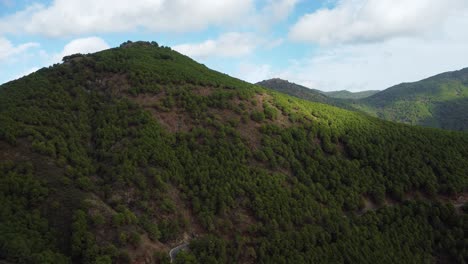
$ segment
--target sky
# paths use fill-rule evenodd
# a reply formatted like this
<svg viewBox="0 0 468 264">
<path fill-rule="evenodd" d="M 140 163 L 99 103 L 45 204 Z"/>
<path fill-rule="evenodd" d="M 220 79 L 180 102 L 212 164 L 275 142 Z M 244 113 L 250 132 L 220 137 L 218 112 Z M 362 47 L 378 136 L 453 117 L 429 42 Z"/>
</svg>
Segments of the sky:
<svg viewBox="0 0 468 264">
<path fill-rule="evenodd" d="M 468 67 L 468 0 L 221 0 L 0 0 L 0 84 L 16 79 L 42 68 L 61 62 L 61 57 L 76 53 L 90 53 L 117 46 L 128 40 L 136 41 L 140 40 L 155 41 L 189 56 L 213 69 L 250 82 L 256 82 L 271 78 L 281 78 L 312 88 L 326 91 L 341 90 L 357 91 L 368 90 L 381 90 L 400 83 L 416 81 L 443 72 L 457 70 Z"/>
</svg>

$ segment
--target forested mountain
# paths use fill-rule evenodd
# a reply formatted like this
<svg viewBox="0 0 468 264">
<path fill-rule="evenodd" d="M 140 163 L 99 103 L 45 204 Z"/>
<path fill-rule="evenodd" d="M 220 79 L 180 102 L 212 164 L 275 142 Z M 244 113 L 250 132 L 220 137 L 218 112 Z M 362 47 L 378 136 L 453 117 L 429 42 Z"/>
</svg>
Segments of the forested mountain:
<svg viewBox="0 0 468 264">
<path fill-rule="evenodd" d="M 178 253 L 175 263 L 462 263 L 468 258 L 465 231 L 467 227 L 467 207 L 462 205 L 468 190 L 468 137 L 466 133 L 409 126 L 386 121 L 319 103 L 308 102 L 241 81 L 211 70 L 189 58 L 156 43 L 128 42 L 119 47 L 93 54 L 67 56 L 63 63 L 42 69 L 26 77 L 0 86 L 0 262 L 21 263 L 169 263 L 169 249 L 189 241 L 189 251 Z"/>
<path fill-rule="evenodd" d="M 315 102 L 330 103 L 331 100 L 320 91 L 312 89 L 293 83 L 289 82 L 289 81 L 277 78 L 266 80 L 256 83 L 256 84 L 276 91 L 298 97 L 307 100 Z"/>
<path fill-rule="evenodd" d="M 359 109 L 384 119 L 388 120 L 420 125 L 455 130 L 468 130 L 468 68 L 458 71 L 445 73 L 417 82 L 400 84 L 385 90 L 367 98 L 357 101 L 353 106 Z"/>
<path fill-rule="evenodd" d="M 381 91 L 376 90 L 372 90 L 359 92 L 352 92 L 345 90 L 340 90 L 342 91 L 338 91 L 324 92 L 323 93 L 329 97 L 343 99 L 362 99 L 373 95 Z"/>
<path fill-rule="evenodd" d="M 414 125 L 418 125 L 460 131 L 468 131 L 468 68 L 458 71 L 445 73 L 417 82 L 400 84 L 382 91 L 365 91 L 361 93 L 352 93 L 347 91 L 327 92 L 322 92 L 304 87 L 296 84 L 281 80 L 275 79 L 264 81 L 258 84 L 296 97 L 315 102 L 320 102 L 351 110 L 363 112 L 382 119 Z"/>
<path fill-rule="evenodd" d="M 272 78 L 274 79 L 264 80 L 255 84 L 276 91 L 299 98 L 314 102 L 322 103 L 331 105 L 346 109 L 353 109 L 350 105 L 348 101 L 339 99 L 340 98 L 334 98 L 325 94 L 325 93 L 321 91 L 308 88 L 304 86 L 289 82 L 289 81 L 278 78 Z"/>
</svg>

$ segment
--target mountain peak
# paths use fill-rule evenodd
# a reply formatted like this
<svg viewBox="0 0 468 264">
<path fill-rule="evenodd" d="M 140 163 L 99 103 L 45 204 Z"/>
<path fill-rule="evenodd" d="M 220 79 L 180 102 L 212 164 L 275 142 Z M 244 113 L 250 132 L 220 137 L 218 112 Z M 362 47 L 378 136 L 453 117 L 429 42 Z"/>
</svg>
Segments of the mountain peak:
<svg viewBox="0 0 468 264">
<path fill-rule="evenodd" d="M 149 42 L 150 41 L 135 41 L 135 42 L 128 40 L 120 45 L 119 47 L 122 48 L 139 47 L 159 47 L 159 45 L 157 42 L 153 41 Z"/>
</svg>

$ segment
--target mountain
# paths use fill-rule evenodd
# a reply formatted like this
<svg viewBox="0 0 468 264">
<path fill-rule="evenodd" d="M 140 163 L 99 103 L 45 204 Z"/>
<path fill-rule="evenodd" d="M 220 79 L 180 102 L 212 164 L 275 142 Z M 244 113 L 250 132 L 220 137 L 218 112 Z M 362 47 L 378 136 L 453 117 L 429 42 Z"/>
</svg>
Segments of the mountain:
<svg viewBox="0 0 468 264">
<path fill-rule="evenodd" d="M 415 125 L 462 131 L 468 131 L 468 86 L 468 68 L 459 71 L 443 73 L 418 82 L 400 84 L 382 91 L 366 91 L 359 93 L 352 93 L 347 91 L 325 92 L 314 90 L 292 83 L 278 79 L 274 79 L 258 83 L 259 85 L 306 100 L 324 103 L 346 109 L 362 112 L 386 120 Z"/>
<path fill-rule="evenodd" d="M 311 89 L 279 78 L 273 78 L 275 79 L 264 80 L 255 84 L 275 91 L 276 91 L 309 101 L 327 104 L 350 110 L 354 110 L 347 101 L 327 95 L 323 92 L 318 90 Z"/>
<path fill-rule="evenodd" d="M 330 99 L 321 92 L 317 90 L 312 89 L 278 78 L 266 80 L 256 83 L 258 85 L 264 87 L 283 93 L 307 100 L 315 102 L 325 103 L 329 103 Z"/>
<path fill-rule="evenodd" d="M 418 82 L 410 83 L 404 83 L 387 89 L 372 96 L 357 101 L 353 106 L 358 109 L 387 120 L 396 121 L 416 125 L 421 125 L 446 129 L 468 131 L 468 68 L 459 71 L 449 72 L 437 75 Z"/>
<path fill-rule="evenodd" d="M 417 127 L 394 123 L 327 105 L 298 99 L 215 72 L 185 56 L 153 42 L 127 42 L 116 48 L 89 55 L 78 54 L 64 58 L 64 62 L 0 86 L 0 262 L 15 263 L 170 263 L 169 251 L 178 263 L 459 263 L 466 259 L 465 231 L 468 164 L 468 135 L 464 133 Z"/>
<path fill-rule="evenodd" d="M 342 91 L 338 91 L 324 92 L 322 93 L 329 97 L 343 99 L 362 99 L 373 95 L 381 91 L 376 90 L 373 90 L 357 92 L 352 92 L 345 90 L 340 90 Z"/>
</svg>

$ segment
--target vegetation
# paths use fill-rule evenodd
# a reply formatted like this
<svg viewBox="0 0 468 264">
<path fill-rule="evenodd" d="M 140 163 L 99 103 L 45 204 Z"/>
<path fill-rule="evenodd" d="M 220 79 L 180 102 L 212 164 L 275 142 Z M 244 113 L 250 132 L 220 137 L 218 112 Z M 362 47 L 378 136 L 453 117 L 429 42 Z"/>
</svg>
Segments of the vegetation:
<svg viewBox="0 0 468 264">
<path fill-rule="evenodd" d="M 369 97 L 355 102 L 354 107 L 384 119 L 416 125 L 421 125 L 453 130 L 468 131 L 468 118 L 466 114 L 468 110 L 468 68 L 463 70 L 441 74 L 415 83 L 406 83 L 395 86 Z"/>
<path fill-rule="evenodd" d="M 468 89 L 468 68 L 458 71 L 445 73 L 414 83 L 404 83 L 382 91 L 366 91 L 358 93 L 352 93 L 347 91 L 325 92 L 314 90 L 292 83 L 278 79 L 272 79 L 258 83 L 259 85 L 306 100 L 324 103 L 346 109 L 362 112 L 382 119 L 414 125 L 418 125 L 460 131 L 468 131 Z"/>
<path fill-rule="evenodd" d="M 125 263 L 149 260 L 167 264 L 169 249 L 185 236 L 191 237 L 190 250 L 179 254 L 175 263 L 356 263 L 393 263 L 462 262 L 468 258 L 464 233 L 467 227 L 466 212 L 453 206 L 450 199 L 467 193 L 468 134 L 416 127 L 393 123 L 319 103 L 312 103 L 259 87 L 210 70 L 187 57 L 155 43 L 126 42 L 121 47 L 93 54 L 67 57 L 64 62 L 0 87 L 0 260 L 17 263 Z"/>
<path fill-rule="evenodd" d="M 303 99 L 315 102 L 325 103 L 332 104 L 333 100 L 326 95 L 325 95 L 320 91 L 312 89 L 284 80 L 277 78 L 266 80 L 257 83 L 257 85 L 277 91 L 282 93 L 287 94 Z"/>
</svg>

